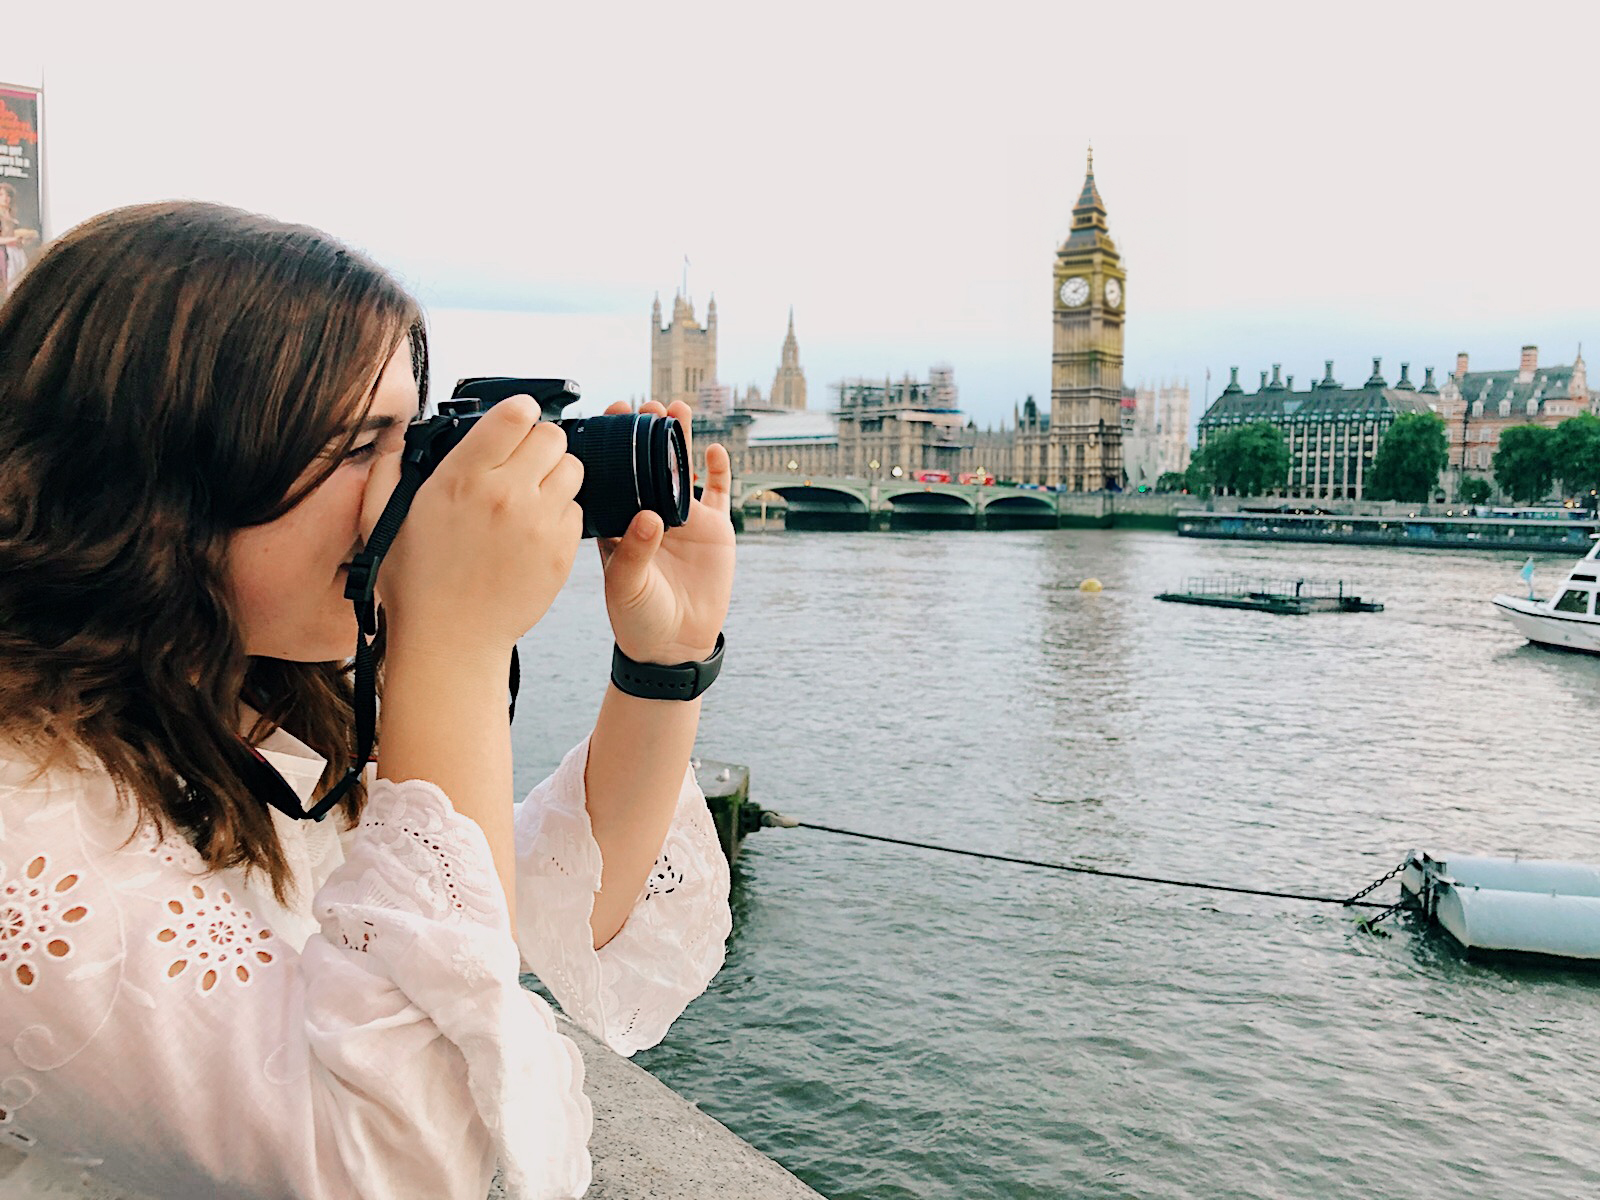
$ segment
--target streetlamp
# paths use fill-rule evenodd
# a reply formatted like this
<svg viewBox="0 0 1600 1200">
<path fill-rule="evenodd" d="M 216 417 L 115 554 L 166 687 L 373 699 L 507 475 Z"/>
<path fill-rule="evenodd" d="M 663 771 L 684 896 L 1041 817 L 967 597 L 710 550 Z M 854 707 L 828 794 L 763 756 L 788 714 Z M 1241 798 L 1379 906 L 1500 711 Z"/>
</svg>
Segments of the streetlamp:
<svg viewBox="0 0 1600 1200">
<path fill-rule="evenodd" d="M 880 461 L 874 458 L 867 464 L 870 472 L 869 481 L 869 514 L 876 505 L 878 500 L 878 472 L 881 466 Z"/>
<path fill-rule="evenodd" d="M 894 465 L 891 469 L 890 473 L 893 478 L 898 479 L 902 477 L 904 473 L 903 468 L 898 465 Z"/>
<path fill-rule="evenodd" d="M 799 466 L 798 462 L 791 458 L 786 465 L 788 470 L 792 472 L 797 471 Z"/>
</svg>

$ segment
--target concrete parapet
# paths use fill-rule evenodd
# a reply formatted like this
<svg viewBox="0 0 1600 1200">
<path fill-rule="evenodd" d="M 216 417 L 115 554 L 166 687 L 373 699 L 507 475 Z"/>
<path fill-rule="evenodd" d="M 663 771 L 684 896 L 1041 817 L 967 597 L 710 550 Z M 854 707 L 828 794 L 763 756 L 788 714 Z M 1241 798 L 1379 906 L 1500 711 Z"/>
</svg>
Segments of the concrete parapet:
<svg viewBox="0 0 1600 1200">
<path fill-rule="evenodd" d="M 606 1047 L 560 1013 L 555 1014 L 562 1033 L 572 1038 L 581 1050 L 586 1070 L 585 1091 L 592 1103 L 595 1123 L 590 1145 L 594 1178 L 584 1200 L 821 1200 L 825 1198 L 640 1067 Z M 498 1178 L 488 1200 L 505 1200 Z"/>
</svg>

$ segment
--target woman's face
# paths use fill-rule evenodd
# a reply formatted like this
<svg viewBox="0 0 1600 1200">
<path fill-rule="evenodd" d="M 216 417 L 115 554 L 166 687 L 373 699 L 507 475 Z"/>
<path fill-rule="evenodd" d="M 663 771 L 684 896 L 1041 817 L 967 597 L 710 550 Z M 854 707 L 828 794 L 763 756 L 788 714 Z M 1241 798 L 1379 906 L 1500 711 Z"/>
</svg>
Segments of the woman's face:
<svg viewBox="0 0 1600 1200">
<path fill-rule="evenodd" d="M 417 415 L 419 399 L 413 378 L 409 342 L 403 339 L 381 374 L 371 409 L 353 448 L 331 475 L 292 510 L 270 523 L 237 531 L 229 543 L 227 573 L 235 614 L 248 655 L 302 662 L 344 660 L 354 652 L 357 630 L 352 604 L 344 595 L 346 566 L 363 545 L 361 520 L 364 492 L 372 466 L 380 456 L 401 451 L 406 427 Z M 336 453 L 338 443 L 328 446 L 328 453 Z"/>
</svg>

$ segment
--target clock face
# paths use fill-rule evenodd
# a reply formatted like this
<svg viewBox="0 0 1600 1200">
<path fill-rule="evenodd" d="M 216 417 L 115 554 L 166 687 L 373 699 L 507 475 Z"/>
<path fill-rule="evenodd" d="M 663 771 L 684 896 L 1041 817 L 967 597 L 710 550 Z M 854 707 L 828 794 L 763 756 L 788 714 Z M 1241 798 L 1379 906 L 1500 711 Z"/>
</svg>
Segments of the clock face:
<svg viewBox="0 0 1600 1200">
<path fill-rule="evenodd" d="M 1080 276 L 1073 276 L 1062 283 L 1060 290 L 1060 295 L 1063 303 L 1069 307 L 1078 307 L 1085 303 L 1089 295 L 1089 285 L 1086 279 Z"/>
<path fill-rule="evenodd" d="M 1114 308 L 1121 306 L 1122 296 L 1121 286 L 1116 279 L 1108 279 L 1105 285 L 1105 299 L 1108 306 Z"/>
</svg>

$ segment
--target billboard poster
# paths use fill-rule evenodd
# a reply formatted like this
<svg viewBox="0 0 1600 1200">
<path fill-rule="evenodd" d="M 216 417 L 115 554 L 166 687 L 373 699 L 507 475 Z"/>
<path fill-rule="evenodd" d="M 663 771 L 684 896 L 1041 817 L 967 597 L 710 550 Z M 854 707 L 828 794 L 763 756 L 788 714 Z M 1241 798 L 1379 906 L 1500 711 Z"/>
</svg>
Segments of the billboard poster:
<svg viewBox="0 0 1600 1200">
<path fill-rule="evenodd" d="M 43 197 L 40 167 L 40 122 L 41 94 L 38 89 L 0 84 L 0 296 L 9 291 L 41 248 Z"/>
</svg>

